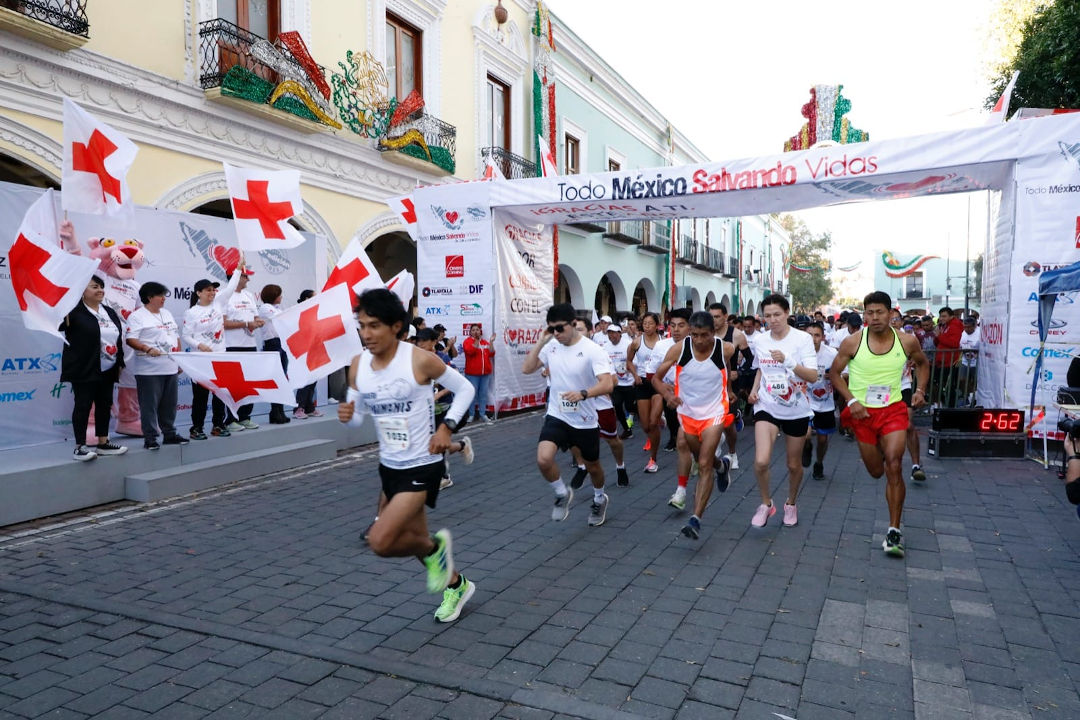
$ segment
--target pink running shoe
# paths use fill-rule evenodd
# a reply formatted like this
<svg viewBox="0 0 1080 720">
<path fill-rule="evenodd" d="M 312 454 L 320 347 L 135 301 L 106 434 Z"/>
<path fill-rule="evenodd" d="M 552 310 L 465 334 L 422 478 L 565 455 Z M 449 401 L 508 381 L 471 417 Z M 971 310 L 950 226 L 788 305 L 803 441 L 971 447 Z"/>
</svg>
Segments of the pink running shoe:
<svg viewBox="0 0 1080 720">
<path fill-rule="evenodd" d="M 751 523 L 753 527 L 764 527 L 770 517 L 772 517 L 776 512 L 775 504 L 769 505 L 761 504 L 758 507 L 753 516 Z"/>
<path fill-rule="evenodd" d="M 293 418 L 298 420 L 307 419 L 308 415 L 304 411 L 302 408 L 297 407 L 293 413 Z"/>
<path fill-rule="evenodd" d="M 654 473 L 658 472 L 658 465 L 655 460 L 650 459 L 644 469 L 644 473 Z"/>
<path fill-rule="evenodd" d="M 313 409 L 310 413 L 306 413 L 308 417 L 323 417 L 325 413 L 323 413 L 317 409 Z"/>
<path fill-rule="evenodd" d="M 792 527 L 797 525 L 798 520 L 796 504 L 784 504 L 784 512 L 783 525 L 786 527 Z"/>
</svg>

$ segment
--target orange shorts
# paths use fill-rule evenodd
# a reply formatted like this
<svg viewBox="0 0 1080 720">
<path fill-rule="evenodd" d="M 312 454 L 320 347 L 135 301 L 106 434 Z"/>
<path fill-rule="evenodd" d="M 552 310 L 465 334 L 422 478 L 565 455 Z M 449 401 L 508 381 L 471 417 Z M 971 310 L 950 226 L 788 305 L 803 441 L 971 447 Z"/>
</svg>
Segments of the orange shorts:
<svg viewBox="0 0 1080 720">
<path fill-rule="evenodd" d="M 850 407 L 846 407 L 842 410 L 840 418 L 842 426 L 851 427 L 858 442 L 875 445 L 881 437 L 894 432 L 905 430 L 909 427 L 908 410 L 906 404 L 901 400 L 887 406 L 878 408 L 868 406 L 869 417 L 859 420 L 852 418 Z"/>
<path fill-rule="evenodd" d="M 715 426 L 725 427 L 733 421 L 733 416 L 730 414 L 723 416 L 718 416 L 701 420 L 696 419 L 679 414 L 679 422 L 681 427 L 685 434 L 690 435 L 700 438 L 704 430 L 710 427 Z"/>
</svg>

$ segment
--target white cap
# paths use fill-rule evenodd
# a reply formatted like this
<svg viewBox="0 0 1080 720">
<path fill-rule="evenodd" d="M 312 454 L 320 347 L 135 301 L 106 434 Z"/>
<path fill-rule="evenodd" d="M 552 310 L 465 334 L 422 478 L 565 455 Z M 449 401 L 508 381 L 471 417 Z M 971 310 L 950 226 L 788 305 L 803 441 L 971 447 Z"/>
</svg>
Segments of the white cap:
<svg viewBox="0 0 1080 720">
<path fill-rule="evenodd" d="M 412 338 L 416 336 L 416 328 L 411 323 L 408 325 L 407 338 Z"/>
<path fill-rule="evenodd" d="M 613 323 L 606 328 L 606 332 L 615 332 L 622 333 L 623 329 L 620 325 Z"/>
<path fill-rule="evenodd" d="M 611 323 L 612 321 L 611 317 L 607 315 L 604 315 L 599 318 L 600 323 L 601 322 Z"/>
</svg>

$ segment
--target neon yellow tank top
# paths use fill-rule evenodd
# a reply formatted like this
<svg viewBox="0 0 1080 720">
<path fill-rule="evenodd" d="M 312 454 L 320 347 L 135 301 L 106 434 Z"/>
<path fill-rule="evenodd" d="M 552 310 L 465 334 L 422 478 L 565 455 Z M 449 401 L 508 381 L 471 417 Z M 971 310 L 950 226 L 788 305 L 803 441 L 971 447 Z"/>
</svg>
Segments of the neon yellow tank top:
<svg viewBox="0 0 1080 720">
<path fill-rule="evenodd" d="M 849 388 L 854 398 L 866 407 L 884 407 L 902 400 L 901 387 L 903 371 L 908 359 L 896 330 L 890 327 L 893 334 L 893 343 L 890 350 L 880 355 L 873 353 L 868 346 L 869 332 L 863 329 L 859 350 L 848 364 Z"/>
</svg>

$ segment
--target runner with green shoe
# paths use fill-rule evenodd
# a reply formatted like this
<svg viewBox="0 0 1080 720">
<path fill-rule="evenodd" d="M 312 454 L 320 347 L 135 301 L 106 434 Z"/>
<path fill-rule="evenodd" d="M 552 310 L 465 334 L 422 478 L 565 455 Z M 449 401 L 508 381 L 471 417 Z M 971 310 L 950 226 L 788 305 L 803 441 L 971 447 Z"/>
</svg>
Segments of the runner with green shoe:
<svg viewBox="0 0 1080 720">
<path fill-rule="evenodd" d="M 450 622 L 457 619 L 465 602 L 475 593 L 475 585 L 454 569 L 451 533 L 445 529 L 429 535 L 424 504 L 434 509 L 444 469 L 443 453 L 452 445 L 451 436 L 476 394 L 471 383 L 437 356 L 403 341 L 408 327 L 408 314 L 394 292 L 380 288 L 362 293 L 356 309 L 364 351 L 352 360 L 346 402 L 338 404 L 339 421 L 358 426 L 366 413 L 373 417 L 379 442 L 379 473 L 382 485 L 377 519 L 368 531 L 367 542 L 377 555 L 385 557 L 417 557 L 427 568 L 427 590 L 431 593 L 443 593 L 443 602 L 434 614 L 437 621 Z M 438 429 L 434 430 L 434 381 L 453 392 L 455 398 Z"/>
</svg>

